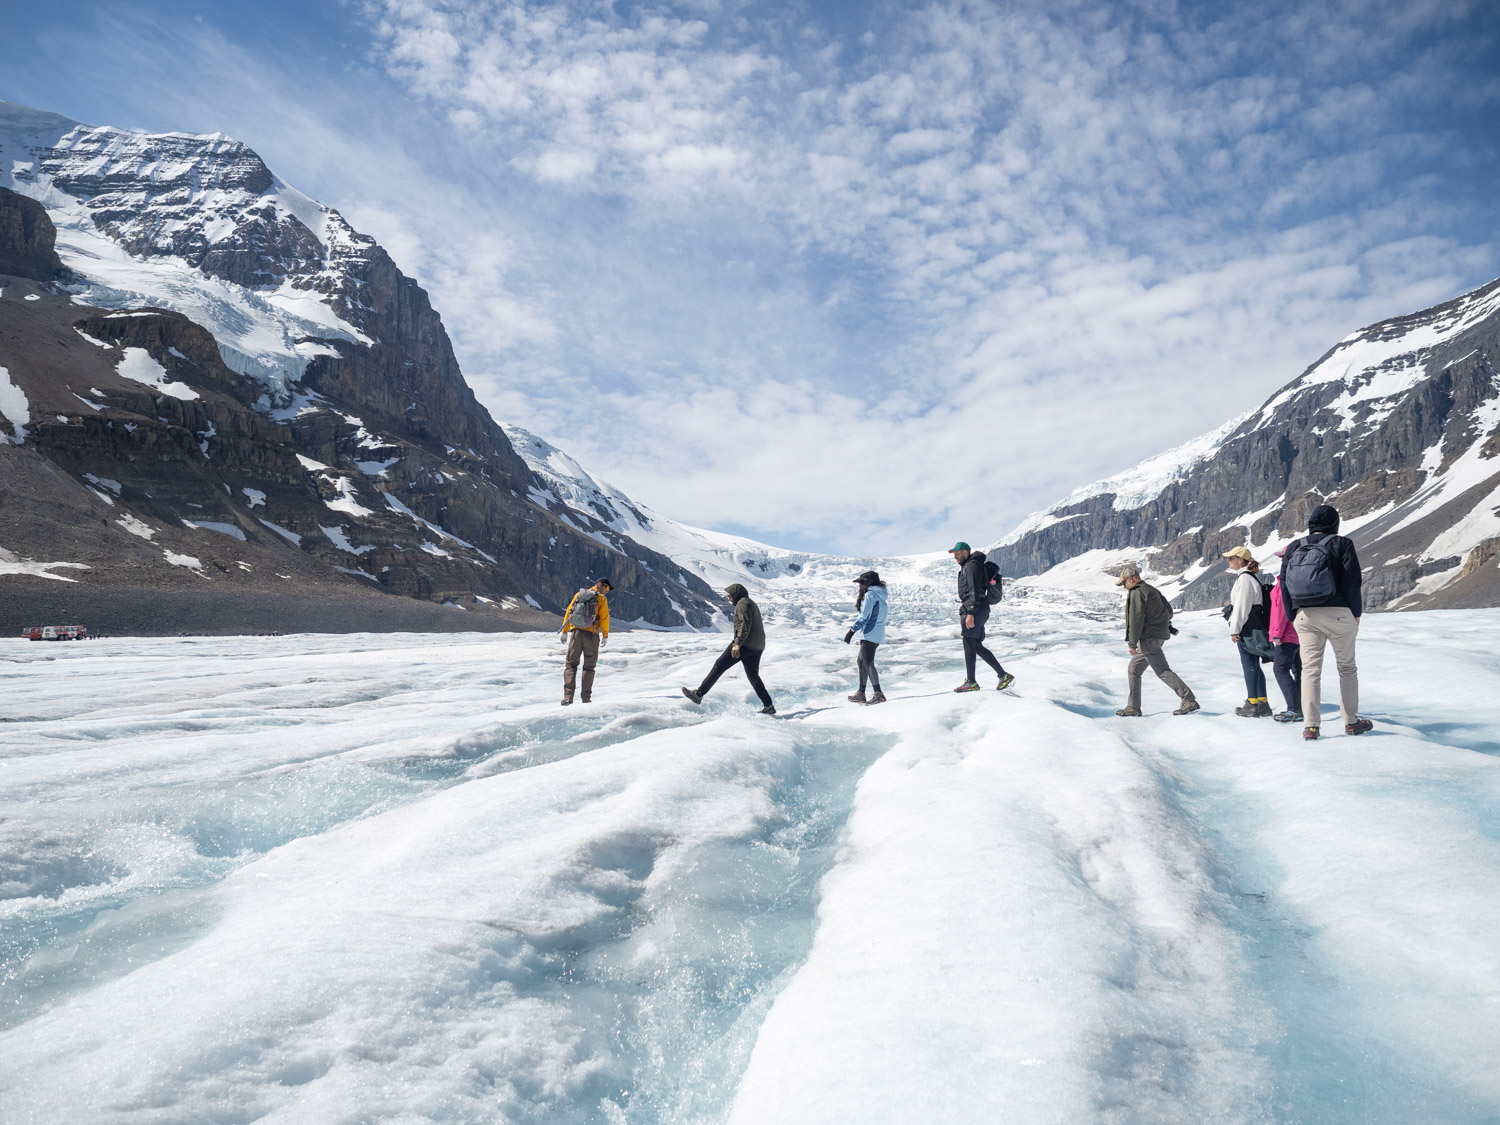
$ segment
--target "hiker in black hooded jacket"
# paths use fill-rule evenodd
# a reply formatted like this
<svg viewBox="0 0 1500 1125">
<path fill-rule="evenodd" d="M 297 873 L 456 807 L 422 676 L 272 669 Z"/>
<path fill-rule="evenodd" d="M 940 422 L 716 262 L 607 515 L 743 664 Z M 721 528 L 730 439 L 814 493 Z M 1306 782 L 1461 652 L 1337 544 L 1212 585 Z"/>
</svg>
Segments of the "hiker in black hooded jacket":
<svg viewBox="0 0 1500 1125">
<path fill-rule="evenodd" d="M 1372 730 L 1373 723 L 1359 717 L 1359 686 L 1355 659 L 1356 639 L 1362 614 L 1362 570 L 1352 540 L 1338 534 L 1340 514 L 1330 505 L 1320 505 L 1309 515 L 1308 535 L 1289 544 L 1284 552 L 1279 584 L 1284 607 L 1301 641 L 1304 738 L 1314 740 L 1320 736 L 1321 673 L 1325 644 L 1332 645 L 1339 674 L 1341 712 L 1347 734 L 1357 735 Z M 1325 552 L 1334 587 L 1332 594 L 1319 597 L 1297 597 L 1295 578 L 1291 577 L 1295 565 L 1306 563 L 1308 547 Z"/>
<path fill-rule="evenodd" d="M 1313 510 L 1308 521 L 1309 536 L 1294 541 L 1283 550 L 1280 590 L 1288 620 L 1295 621 L 1297 610 L 1309 605 L 1347 608 L 1355 619 L 1362 617 L 1362 569 L 1352 539 L 1338 534 L 1340 515 L 1331 505 L 1321 505 Z M 1307 542 L 1325 540 L 1336 588 L 1332 598 L 1298 603 L 1287 588 L 1286 575 L 1289 561 L 1298 547 Z"/>
<path fill-rule="evenodd" d="M 961 632 L 964 647 L 966 679 L 954 692 L 966 692 L 980 690 L 976 678 L 976 661 L 981 658 L 998 676 L 997 690 L 1004 690 L 1013 683 L 1014 677 L 1005 671 L 996 657 L 983 643 L 990 610 L 986 595 L 989 586 L 985 571 L 985 553 L 972 551 L 967 543 L 961 541 L 948 551 L 959 565 L 958 584 Z"/>
</svg>

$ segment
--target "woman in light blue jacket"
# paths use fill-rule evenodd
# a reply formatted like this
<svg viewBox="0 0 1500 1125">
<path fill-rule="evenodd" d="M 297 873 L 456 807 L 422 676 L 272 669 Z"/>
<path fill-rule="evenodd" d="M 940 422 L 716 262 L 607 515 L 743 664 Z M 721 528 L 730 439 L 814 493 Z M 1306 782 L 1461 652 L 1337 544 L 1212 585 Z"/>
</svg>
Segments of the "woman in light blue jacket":
<svg viewBox="0 0 1500 1125">
<path fill-rule="evenodd" d="M 862 704 L 875 704 L 885 702 L 875 667 L 875 652 L 884 639 L 888 616 L 887 591 L 877 572 L 872 570 L 865 572 L 855 579 L 859 589 L 856 605 L 859 615 L 844 637 L 845 643 L 850 643 L 858 633 L 860 639 L 858 663 L 859 675 L 859 690 L 848 697 L 849 701 Z M 866 682 L 873 688 L 873 695 L 866 697 Z"/>
</svg>

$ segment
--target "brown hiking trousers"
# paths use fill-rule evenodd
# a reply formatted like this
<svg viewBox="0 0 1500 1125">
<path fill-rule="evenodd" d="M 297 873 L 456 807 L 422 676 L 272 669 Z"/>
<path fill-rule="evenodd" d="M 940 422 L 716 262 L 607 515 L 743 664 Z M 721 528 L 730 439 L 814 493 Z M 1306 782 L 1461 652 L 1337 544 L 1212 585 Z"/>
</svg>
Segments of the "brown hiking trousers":
<svg viewBox="0 0 1500 1125">
<path fill-rule="evenodd" d="M 1194 698 L 1192 691 L 1170 668 L 1163 651 L 1163 641 L 1144 638 L 1137 642 L 1135 655 L 1131 657 L 1127 668 L 1128 682 L 1128 693 L 1127 706 L 1138 711 L 1141 707 L 1141 693 L 1144 671 L 1148 666 L 1183 702 Z"/>
<path fill-rule="evenodd" d="M 574 698 L 578 668 L 581 660 L 583 666 L 582 679 L 582 698 L 584 702 L 590 701 L 600 647 L 600 635 L 596 632 L 579 629 L 569 631 L 564 676 L 564 696 L 568 701 Z"/>
</svg>

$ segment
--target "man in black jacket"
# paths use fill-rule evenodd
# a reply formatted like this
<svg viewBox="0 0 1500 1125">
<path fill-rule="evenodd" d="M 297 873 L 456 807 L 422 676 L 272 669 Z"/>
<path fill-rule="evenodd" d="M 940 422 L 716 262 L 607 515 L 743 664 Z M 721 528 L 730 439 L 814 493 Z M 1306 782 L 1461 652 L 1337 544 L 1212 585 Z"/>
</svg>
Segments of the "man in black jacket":
<svg viewBox="0 0 1500 1125">
<path fill-rule="evenodd" d="M 742 584 L 735 583 L 725 588 L 725 595 L 734 607 L 732 640 L 697 689 L 682 688 L 682 693 L 695 704 L 701 704 L 703 698 L 727 669 L 736 663 L 742 663 L 748 680 L 763 705 L 760 713 L 770 715 L 777 714 L 772 699 L 759 674 L 760 659 L 767 644 L 762 617 L 758 607 Z"/>
<path fill-rule="evenodd" d="M 954 692 L 980 691 L 976 678 L 976 659 L 981 659 L 994 670 L 998 677 L 997 690 L 1004 690 L 1013 684 L 1014 677 L 1005 671 L 996 657 L 983 643 L 990 608 L 987 600 L 988 580 L 985 573 L 986 555 L 982 552 L 973 552 L 967 543 L 961 541 L 948 551 L 959 565 L 958 584 L 961 630 L 964 648 L 966 679 Z"/>
<path fill-rule="evenodd" d="M 1338 534 L 1340 515 L 1332 506 L 1322 505 L 1314 509 L 1308 520 L 1309 535 L 1290 544 L 1284 553 L 1279 585 L 1284 607 L 1300 639 L 1303 667 L 1302 700 L 1306 739 L 1315 740 L 1320 734 L 1321 672 L 1325 644 L 1332 644 L 1340 679 L 1341 710 L 1347 734 L 1358 735 L 1373 729 L 1371 721 L 1358 717 L 1359 691 L 1354 649 L 1362 610 L 1362 572 L 1354 545 L 1348 538 Z"/>
</svg>

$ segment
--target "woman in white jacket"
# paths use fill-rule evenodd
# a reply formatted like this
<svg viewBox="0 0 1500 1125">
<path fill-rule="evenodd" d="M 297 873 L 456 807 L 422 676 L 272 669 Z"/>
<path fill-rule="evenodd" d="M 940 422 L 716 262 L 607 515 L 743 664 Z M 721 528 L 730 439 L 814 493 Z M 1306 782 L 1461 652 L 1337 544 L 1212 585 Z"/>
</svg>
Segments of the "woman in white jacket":
<svg viewBox="0 0 1500 1125">
<path fill-rule="evenodd" d="M 1239 546 L 1223 554 L 1231 572 L 1236 575 L 1231 594 L 1231 609 L 1228 619 L 1231 638 L 1238 648 L 1247 690 L 1246 703 L 1236 709 L 1236 714 L 1245 717 L 1268 717 L 1274 714 L 1267 697 L 1267 683 L 1260 656 L 1246 649 L 1243 637 L 1256 619 L 1269 616 L 1265 590 L 1258 576 L 1259 566 L 1248 548 Z M 1269 622 L 1260 622 L 1260 628 L 1266 628 Z"/>
</svg>

